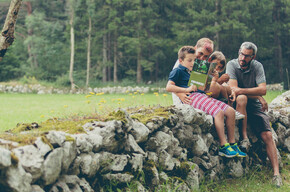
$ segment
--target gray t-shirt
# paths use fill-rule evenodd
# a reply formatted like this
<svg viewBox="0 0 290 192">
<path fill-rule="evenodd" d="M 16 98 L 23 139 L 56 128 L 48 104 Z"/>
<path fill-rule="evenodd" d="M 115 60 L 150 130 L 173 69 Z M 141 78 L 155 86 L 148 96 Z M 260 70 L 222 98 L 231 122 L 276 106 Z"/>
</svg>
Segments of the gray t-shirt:
<svg viewBox="0 0 290 192">
<path fill-rule="evenodd" d="M 238 83 L 238 87 L 243 88 L 251 88 L 256 87 L 260 84 L 262 83 L 266 83 L 266 79 L 263 66 L 261 63 L 255 60 L 253 60 L 251 61 L 249 69 L 245 70 L 241 69 L 240 65 L 239 64 L 238 59 L 233 59 L 227 63 L 226 72 L 230 77 L 230 79 L 236 79 Z"/>
</svg>

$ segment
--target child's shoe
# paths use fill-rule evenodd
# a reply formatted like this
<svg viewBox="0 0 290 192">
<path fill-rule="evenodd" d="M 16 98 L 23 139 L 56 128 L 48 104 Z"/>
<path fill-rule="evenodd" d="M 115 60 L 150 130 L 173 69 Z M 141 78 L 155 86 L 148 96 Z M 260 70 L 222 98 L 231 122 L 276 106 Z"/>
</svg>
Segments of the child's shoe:
<svg viewBox="0 0 290 192">
<path fill-rule="evenodd" d="M 238 152 L 237 152 L 231 148 L 230 144 L 228 143 L 226 143 L 223 148 L 220 148 L 219 150 L 219 154 L 220 156 L 224 156 L 230 158 L 234 157 L 238 155 Z"/>
<path fill-rule="evenodd" d="M 234 145 L 231 145 L 231 148 L 237 152 L 239 154 L 236 156 L 241 157 L 246 157 L 247 155 L 247 154 L 241 151 L 238 146 L 236 142 Z"/>
</svg>

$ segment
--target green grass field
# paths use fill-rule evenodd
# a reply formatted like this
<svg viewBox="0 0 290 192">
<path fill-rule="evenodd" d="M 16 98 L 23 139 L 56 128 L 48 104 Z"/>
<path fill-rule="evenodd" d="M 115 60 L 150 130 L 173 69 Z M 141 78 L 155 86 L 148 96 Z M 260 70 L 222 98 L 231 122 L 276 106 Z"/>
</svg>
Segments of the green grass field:
<svg viewBox="0 0 290 192">
<path fill-rule="evenodd" d="M 78 115 L 82 116 L 97 113 L 101 114 L 104 113 L 109 112 L 120 107 L 123 108 L 139 106 L 141 105 L 146 106 L 158 105 L 167 106 L 172 104 L 171 94 L 161 94 L 156 93 L 144 94 L 136 92 L 135 93 L 121 94 L 109 94 L 97 95 L 93 94 L 85 95 L 47 95 L 25 94 L 0 94 L 0 131 L 4 131 L 15 127 L 19 123 L 28 123 L 37 122 L 39 123 L 53 117 L 66 117 Z M 274 98 L 282 93 L 278 91 L 270 91 L 269 90 L 265 98 L 269 104 Z"/>
<path fill-rule="evenodd" d="M 141 105 L 146 106 L 155 105 L 159 104 L 163 106 L 172 104 L 171 94 L 141 94 L 136 92 L 134 93 L 122 94 L 86 95 L 47 95 L 25 94 L 0 94 L 0 131 L 4 131 L 15 127 L 19 123 L 28 123 L 37 122 L 39 123 L 53 117 L 66 117 L 78 115 L 82 116 L 97 113 L 104 113 L 109 112 L 120 107 L 123 108 L 139 106 Z"/>
</svg>

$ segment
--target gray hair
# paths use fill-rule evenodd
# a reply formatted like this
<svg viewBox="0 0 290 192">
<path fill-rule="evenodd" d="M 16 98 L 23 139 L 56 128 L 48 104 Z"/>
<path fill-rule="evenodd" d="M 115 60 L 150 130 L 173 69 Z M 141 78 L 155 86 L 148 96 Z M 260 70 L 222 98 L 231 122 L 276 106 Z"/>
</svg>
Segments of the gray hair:
<svg viewBox="0 0 290 192">
<path fill-rule="evenodd" d="M 257 47 L 254 43 L 250 42 L 246 42 L 242 43 L 242 45 L 240 47 L 240 52 L 242 48 L 248 49 L 252 49 L 253 51 L 253 55 L 256 55 L 257 53 Z"/>
</svg>

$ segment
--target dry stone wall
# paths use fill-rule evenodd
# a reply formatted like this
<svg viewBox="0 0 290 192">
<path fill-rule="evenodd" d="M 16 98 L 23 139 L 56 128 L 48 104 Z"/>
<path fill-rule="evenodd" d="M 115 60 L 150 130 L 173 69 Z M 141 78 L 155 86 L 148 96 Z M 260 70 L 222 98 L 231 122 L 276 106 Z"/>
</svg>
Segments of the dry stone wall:
<svg viewBox="0 0 290 192">
<path fill-rule="evenodd" d="M 210 116 L 187 105 L 182 105 L 174 107 L 161 108 L 169 113 L 168 117 L 156 116 L 150 119 L 144 124 L 135 119 L 133 114 L 121 109 L 118 113 L 123 114 L 123 119 L 104 122 L 96 122 L 88 123 L 83 126 L 87 133 L 71 135 L 64 132 L 50 131 L 45 136 L 37 138 L 33 145 L 20 146 L 14 142 L 0 140 L 0 187 L 1 191 L 33 192 L 41 192 L 45 191 L 52 192 L 79 192 L 102 191 L 121 189 L 128 191 L 154 191 L 163 190 L 192 191 L 199 188 L 200 180 L 218 180 L 225 177 L 240 177 L 247 173 L 250 167 L 258 162 L 257 157 L 263 162 L 267 162 L 265 151 L 258 139 L 251 135 L 252 149 L 246 158 L 236 158 L 228 159 L 218 156 L 218 149 L 219 145 L 216 132 L 213 126 L 213 120 Z M 288 153 L 290 152 L 290 146 L 286 143 L 290 143 L 289 114 L 286 109 L 286 116 L 281 116 L 282 112 L 277 113 L 278 108 L 276 104 L 269 112 L 272 122 L 275 126 L 274 135 L 278 147 Z M 289 92 L 286 93 L 285 100 L 289 108 Z M 240 139 L 238 128 L 236 128 L 236 140 Z M 155 112 L 151 109 L 140 109 L 140 112 L 151 110 Z M 14 149 L 4 148 L 9 145 Z M 254 155 L 259 151 L 258 156 Z"/>
</svg>

